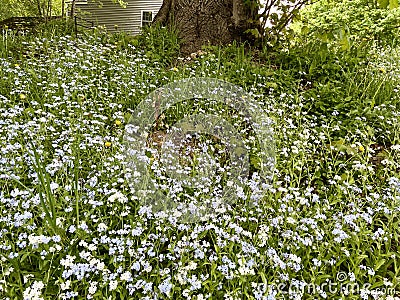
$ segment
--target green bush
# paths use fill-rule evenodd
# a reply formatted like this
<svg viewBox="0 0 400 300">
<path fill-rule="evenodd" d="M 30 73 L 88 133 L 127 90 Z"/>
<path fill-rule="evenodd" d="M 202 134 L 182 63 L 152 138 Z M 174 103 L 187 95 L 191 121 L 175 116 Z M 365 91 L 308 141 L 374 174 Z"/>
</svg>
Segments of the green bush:
<svg viewBox="0 0 400 300">
<path fill-rule="evenodd" d="M 330 45 L 337 46 L 344 50 L 348 49 L 352 46 L 358 47 L 360 43 L 364 43 L 367 41 L 377 41 L 382 44 L 391 44 L 396 41 L 399 33 L 400 17 L 400 10 L 396 1 L 378 1 L 382 4 L 369 0 L 359 0 L 325 1 L 318 1 L 302 10 L 300 21 L 297 21 L 296 27 L 301 31 L 300 35 L 303 40 L 306 37 L 319 40 L 330 43 Z"/>
</svg>

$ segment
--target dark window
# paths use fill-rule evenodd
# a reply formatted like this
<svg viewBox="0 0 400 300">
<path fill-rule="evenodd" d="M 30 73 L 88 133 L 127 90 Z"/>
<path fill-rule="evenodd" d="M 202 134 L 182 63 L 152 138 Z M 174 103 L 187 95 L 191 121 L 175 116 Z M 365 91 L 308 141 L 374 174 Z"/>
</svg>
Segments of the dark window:
<svg viewBox="0 0 400 300">
<path fill-rule="evenodd" d="M 149 11 L 142 11 L 142 27 L 146 27 L 150 25 L 151 25 L 151 24 L 153 20 L 153 12 Z"/>
</svg>

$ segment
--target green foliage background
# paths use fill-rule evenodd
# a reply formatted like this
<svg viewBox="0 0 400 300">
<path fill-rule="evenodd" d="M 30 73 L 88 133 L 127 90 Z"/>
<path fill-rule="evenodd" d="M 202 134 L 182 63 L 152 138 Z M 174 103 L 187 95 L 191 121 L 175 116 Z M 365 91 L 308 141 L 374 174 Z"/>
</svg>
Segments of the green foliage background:
<svg viewBox="0 0 400 300">
<path fill-rule="evenodd" d="M 39 16 L 40 14 L 38 8 L 38 3 L 42 7 L 46 7 L 48 3 L 48 0 L 0 0 L 0 21 L 11 17 L 20 16 Z M 52 15 L 61 15 L 61 10 L 62 0 L 51 0 L 52 10 Z"/>
<path fill-rule="evenodd" d="M 357 46 L 366 41 L 377 41 L 382 44 L 392 44 L 397 42 L 399 34 L 400 18 L 400 9 L 398 4 L 398 0 L 346 0 L 340 1 L 320 0 L 302 10 L 300 18 L 292 27 L 301 32 L 302 37 L 307 36 L 312 39 L 316 38 L 322 41 L 340 45 L 343 50 L 347 50 L 353 45 Z"/>
</svg>

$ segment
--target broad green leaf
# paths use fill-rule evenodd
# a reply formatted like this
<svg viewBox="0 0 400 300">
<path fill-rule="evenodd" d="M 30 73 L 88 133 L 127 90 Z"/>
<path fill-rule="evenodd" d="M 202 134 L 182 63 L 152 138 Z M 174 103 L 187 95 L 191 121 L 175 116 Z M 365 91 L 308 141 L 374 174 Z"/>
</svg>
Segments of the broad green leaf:
<svg viewBox="0 0 400 300">
<path fill-rule="evenodd" d="M 389 4 L 389 0 L 378 0 L 378 4 L 379 8 L 387 8 Z"/>
<path fill-rule="evenodd" d="M 308 26 L 302 26 L 301 31 L 302 34 L 306 34 L 309 33 L 310 30 Z"/>
<path fill-rule="evenodd" d="M 389 0 L 389 8 L 392 9 L 398 8 L 399 5 L 398 0 Z"/>
<path fill-rule="evenodd" d="M 387 261 L 384 259 L 382 259 L 378 261 L 375 265 L 374 269 L 377 270 Z"/>
<path fill-rule="evenodd" d="M 340 42 L 341 46 L 341 49 L 344 51 L 346 51 L 350 49 L 350 43 L 348 37 L 345 35 L 344 35 Z"/>
</svg>

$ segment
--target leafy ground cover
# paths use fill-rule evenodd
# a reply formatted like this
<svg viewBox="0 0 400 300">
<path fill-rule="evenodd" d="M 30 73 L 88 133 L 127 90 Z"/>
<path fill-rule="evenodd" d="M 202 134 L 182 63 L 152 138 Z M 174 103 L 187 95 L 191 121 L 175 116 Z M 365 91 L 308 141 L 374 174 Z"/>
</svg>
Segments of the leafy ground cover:
<svg viewBox="0 0 400 300">
<path fill-rule="evenodd" d="M 5 299 L 299 299 L 319 298 L 336 299 L 392 299 L 399 295 L 399 200 L 400 188 L 399 165 L 399 49 L 368 47 L 362 55 L 350 51 L 339 54 L 312 43 L 272 53 L 248 50 L 242 45 L 233 45 L 223 48 L 207 48 L 189 57 L 179 57 L 174 37 L 162 31 L 149 32 L 138 39 L 102 36 L 76 38 L 55 34 L 45 37 L 19 37 L 3 39 L 0 63 L 0 152 L 0 255 L 0 296 Z M 258 198 L 256 205 L 249 207 L 240 203 L 229 205 L 216 219 L 181 225 L 174 214 L 154 213 L 133 194 L 130 178 L 135 175 L 125 168 L 123 145 L 125 126 L 134 109 L 146 95 L 160 86 L 186 77 L 209 77 L 222 79 L 245 88 L 258 102 L 274 122 L 276 149 L 276 163 L 272 181 L 264 185 L 268 192 L 260 198 L 256 166 L 247 188 L 242 192 L 243 200 Z M 190 111 L 201 111 L 206 104 L 194 101 L 167 113 L 163 123 L 172 122 Z M 213 111 L 224 114 L 227 120 L 236 122 L 234 114 L 221 108 Z M 251 133 L 242 135 L 247 145 L 254 145 Z M 192 197 L 189 191 L 183 191 L 183 197 Z M 163 166 L 153 169 L 162 172 Z"/>
</svg>

